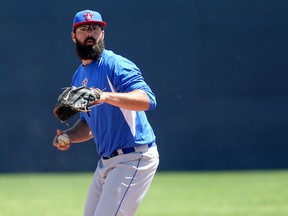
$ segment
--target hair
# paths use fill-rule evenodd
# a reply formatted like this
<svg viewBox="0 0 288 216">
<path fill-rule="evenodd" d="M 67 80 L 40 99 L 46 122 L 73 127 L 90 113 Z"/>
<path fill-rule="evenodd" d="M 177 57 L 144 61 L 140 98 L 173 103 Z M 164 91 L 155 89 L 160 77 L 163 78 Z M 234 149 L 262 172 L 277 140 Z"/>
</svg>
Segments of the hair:
<svg viewBox="0 0 288 216">
<path fill-rule="evenodd" d="M 100 39 L 101 40 L 96 41 L 96 39 L 92 37 L 87 37 L 83 43 L 81 43 L 76 37 L 76 51 L 78 55 L 81 60 L 89 60 L 87 59 L 95 60 L 99 59 L 104 49 L 105 49 L 104 38 Z M 95 44 L 91 45 L 85 45 L 85 44 L 87 40 L 93 40 Z"/>
</svg>

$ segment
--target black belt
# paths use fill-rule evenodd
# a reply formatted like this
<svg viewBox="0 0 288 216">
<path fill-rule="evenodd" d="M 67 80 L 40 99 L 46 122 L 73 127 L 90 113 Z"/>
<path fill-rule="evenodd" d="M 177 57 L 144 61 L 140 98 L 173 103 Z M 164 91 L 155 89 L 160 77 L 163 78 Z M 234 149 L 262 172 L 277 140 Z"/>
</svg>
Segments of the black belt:
<svg viewBox="0 0 288 216">
<path fill-rule="evenodd" d="M 113 151 L 111 155 L 107 157 L 102 156 L 102 160 L 103 158 L 104 160 L 112 158 L 120 154 L 117 152 L 120 150 L 124 153 L 122 154 L 126 154 L 131 153 L 136 151 L 137 147 L 127 147 L 129 148 L 124 148 L 117 150 Z M 148 147 L 149 148 L 155 145 L 155 142 L 152 143 L 147 145 Z M 143 146 L 141 145 L 137 146 L 139 147 Z"/>
</svg>

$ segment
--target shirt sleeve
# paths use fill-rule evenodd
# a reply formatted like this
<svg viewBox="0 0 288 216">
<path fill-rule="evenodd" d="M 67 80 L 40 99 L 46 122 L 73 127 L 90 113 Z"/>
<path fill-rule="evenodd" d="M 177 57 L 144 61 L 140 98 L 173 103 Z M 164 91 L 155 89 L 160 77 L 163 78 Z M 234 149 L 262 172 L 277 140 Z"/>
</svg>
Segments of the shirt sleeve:
<svg viewBox="0 0 288 216">
<path fill-rule="evenodd" d="M 150 102 L 150 106 L 149 110 L 155 109 L 155 108 L 157 104 L 155 94 L 153 93 L 151 89 L 146 82 L 145 82 L 141 72 L 137 66 L 132 62 L 127 59 L 123 58 L 115 64 L 113 74 L 113 84 L 117 91 L 118 92 L 130 92 L 137 89 L 140 89 L 146 92 L 146 93 L 149 98 Z"/>
</svg>

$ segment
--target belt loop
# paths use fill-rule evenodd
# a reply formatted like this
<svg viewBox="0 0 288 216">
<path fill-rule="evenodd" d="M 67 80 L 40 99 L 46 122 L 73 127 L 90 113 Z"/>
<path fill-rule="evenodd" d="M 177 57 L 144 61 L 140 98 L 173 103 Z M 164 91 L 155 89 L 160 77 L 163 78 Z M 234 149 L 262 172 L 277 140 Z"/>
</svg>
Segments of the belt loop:
<svg viewBox="0 0 288 216">
<path fill-rule="evenodd" d="M 123 154 L 123 150 L 121 149 L 117 149 L 117 151 L 119 155 Z"/>
</svg>

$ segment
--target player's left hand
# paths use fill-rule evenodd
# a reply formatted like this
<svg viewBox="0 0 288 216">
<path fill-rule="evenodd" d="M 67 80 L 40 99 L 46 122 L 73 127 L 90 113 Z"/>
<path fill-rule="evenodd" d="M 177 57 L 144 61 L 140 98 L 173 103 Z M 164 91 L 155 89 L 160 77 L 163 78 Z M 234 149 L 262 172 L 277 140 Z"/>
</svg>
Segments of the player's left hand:
<svg viewBox="0 0 288 216">
<path fill-rule="evenodd" d="M 56 104 L 53 111 L 55 115 L 60 121 L 64 123 L 74 115 L 79 112 L 90 112 L 89 107 L 93 106 L 101 97 L 102 92 L 103 93 L 100 89 L 96 88 L 87 88 L 84 86 L 77 87 L 73 86 L 72 87 L 68 87 L 64 88 L 64 90 L 59 96 Z"/>
</svg>

